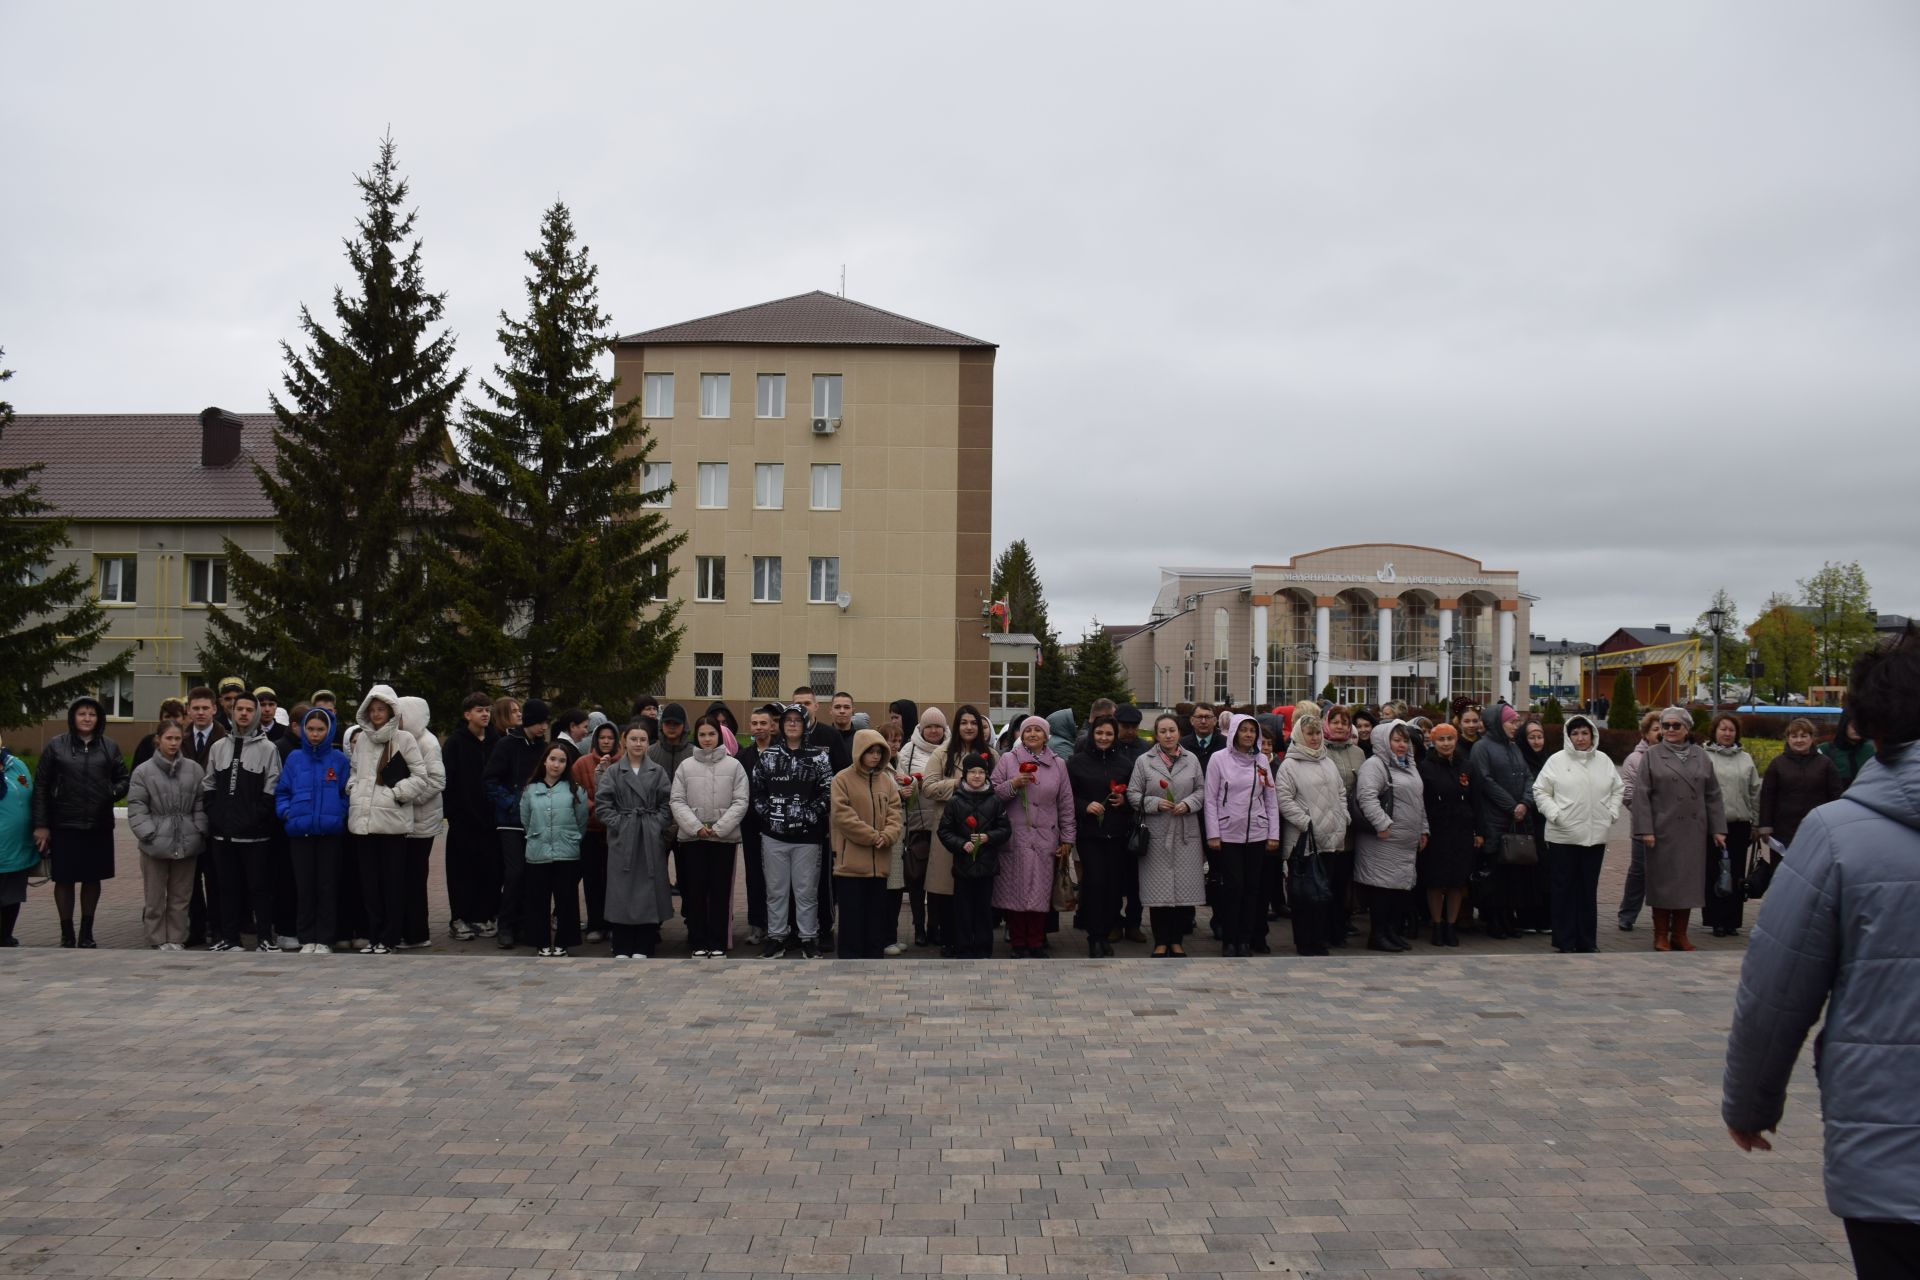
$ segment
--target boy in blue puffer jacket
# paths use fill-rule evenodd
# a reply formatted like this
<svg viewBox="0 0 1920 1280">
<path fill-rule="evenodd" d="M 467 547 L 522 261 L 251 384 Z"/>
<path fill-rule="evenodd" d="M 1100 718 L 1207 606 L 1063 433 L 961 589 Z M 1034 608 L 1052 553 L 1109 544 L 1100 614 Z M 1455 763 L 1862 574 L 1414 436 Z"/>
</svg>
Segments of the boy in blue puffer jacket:
<svg viewBox="0 0 1920 1280">
<path fill-rule="evenodd" d="M 316 706 L 302 718 L 299 745 L 290 752 L 281 770 L 275 793 L 275 809 L 287 833 L 297 889 L 297 934 L 302 954 L 331 953 L 335 930 L 342 847 L 348 810 L 347 787 L 350 764 L 348 756 L 333 745 L 335 720 L 331 711 Z"/>
</svg>

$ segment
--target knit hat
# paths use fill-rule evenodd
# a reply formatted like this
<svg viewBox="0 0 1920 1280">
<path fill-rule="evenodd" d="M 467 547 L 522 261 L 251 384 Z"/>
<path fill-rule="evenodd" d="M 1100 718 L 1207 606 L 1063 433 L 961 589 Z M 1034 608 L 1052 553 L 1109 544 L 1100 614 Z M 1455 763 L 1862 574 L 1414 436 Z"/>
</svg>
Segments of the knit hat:
<svg viewBox="0 0 1920 1280">
<path fill-rule="evenodd" d="M 1117 722 L 1124 726 L 1137 726 L 1142 723 L 1144 716 L 1140 708 L 1136 704 L 1126 703 L 1117 707 L 1114 715 Z"/>
<path fill-rule="evenodd" d="M 851 728 L 856 731 L 870 728 L 872 723 L 866 712 L 855 712 L 851 720 Z"/>
<path fill-rule="evenodd" d="M 1503 725 L 1508 722 L 1519 719 L 1519 714 L 1515 708 L 1509 704 L 1502 704 L 1499 713 L 1499 720 Z"/>
<path fill-rule="evenodd" d="M 994 764 L 993 759 L 984 753 L 973 752 L 967 754 L 962 760 L 962 774 L 977 768 L 981 769 L 991 774 Z"/>
<path fill-rule="evenodd" d="M 1441 722 L 1433 725 L 1428 734 L 1429 739 L 1436 743 L 1458 737 L 1458 731 L 1451 723 Z"/>
<path fill-rule="evenodd" d="M 660 711 L 660 720 L 663 725 L 669 723 L 678 723 L 684 726 L 688 723 L 686 711 L 682 705 L 676 702 L 666 704 Z"/>
<path fill-rule="evenodd" d="M 546 700 L 532 697 L 522 704 L 522 728 L 548 724 L 550 711 Z"/>
</svg>

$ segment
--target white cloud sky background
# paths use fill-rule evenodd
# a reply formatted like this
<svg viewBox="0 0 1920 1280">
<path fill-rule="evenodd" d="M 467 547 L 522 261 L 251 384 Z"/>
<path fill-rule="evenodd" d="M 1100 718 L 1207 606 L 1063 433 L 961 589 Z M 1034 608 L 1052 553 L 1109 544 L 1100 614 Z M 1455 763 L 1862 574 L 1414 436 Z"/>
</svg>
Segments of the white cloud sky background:
<svg viewBox="0 0 1920 1280">
<path fill-rule="evenodd" d="M 390 125 L 419 211 L 428 277 L 476 375 L 495 362 L 496 312 L 521 309 L 523 262 L 546 204 L 564 197 L 600 268 L 604 306 L 628 332 L 847 281 L 849 296 L 997 342 L 995 543 L 1029 539 L 1061 630 L 1144 619 L 1163 563 L 1248 565 L 1351 540 L 1431 543 L 1521 570 L 1542 632 L 1598 640 L 1618 624 L 1687 623 L 1724 584 L 1747 612 L 1829 560 L 1861 560 L 1883 611 L 1920 611 L 1920 74 L 1920 8 L 1907 3 L 1498 4 L 1018 5 L 388 6 L 32 6 L 0 3 L 7 199 L 0 207 L 0 338 L 21 412 L 263 409 L 302 302 L 324 313 L 358 205 L 353 185 Z"/>
</svg>

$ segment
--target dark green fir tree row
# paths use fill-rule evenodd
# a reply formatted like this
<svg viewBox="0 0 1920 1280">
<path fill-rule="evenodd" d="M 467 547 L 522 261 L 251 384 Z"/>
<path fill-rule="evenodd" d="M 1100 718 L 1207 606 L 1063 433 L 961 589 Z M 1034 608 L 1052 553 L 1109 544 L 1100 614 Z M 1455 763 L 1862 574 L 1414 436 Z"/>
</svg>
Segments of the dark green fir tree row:
<svg viewBox="0 0 1920 1280">
<path fill-rule="evenodd" d="M 990 592 L 993 599 L 1008 602 L 1012 631 L 1034 634 L 1040 642 L 1040 668 L 1035 674 L 1034 706 L 1041 715 L 1073 704 L 1072 679 L 1061 653 L 1059 639 L 1049 621 L 1044 593 L 1031 552 L 1023 540 L 1015 540 L 999 555 L 993 571 Z"/>
<path fill-rule="evenodd" d="M 407 190 L 389 137 L 371 172 L 356 179 L 365 208 L 345 246 L 355 286 L 333 293 L 333 330 L 301 308 L 302 352 L 283 342 L 285 398 L 274 396 L 273 462 L 258 469 L 286 548 L 284 555 L 260 559 L 227 542 L 231 590 L 237 609 L 214 612 L 201 656 L 205 671 L 272 680 L 296 697 L 324 684 L 346 695 L 382 681 L 406 684 L 438 701 L 471 684 L 444 671 L 451 663 L 433 647 L 459 638 L 438 613 L 422 544 L 445 514 L 428 485 L 454 461 L 448 424 L 467 375 L 452 370 L 453 336 L 430 332 L 443 316 L 444 296 L 428 291 Z"/>
<path fill-rule="evenodd" d="M 131 672 L 131 650 L 123 650 L 102 666 L 88 667 L 94 648 L 106 632 L 108 620 L 93 591 L 90 577 L 73 562 L 51 569 L 55 553 L 67 545 L 67 522 L 52 516 L 51 506 L 40 498 L 34 477 L 40 466 L 0 468 L 0 653 L 5 653 L 4 675 L 0 675 L 0 728 L 14 728 L 57 717 L 74 697 L 95 691 L 102 681 Z M 0 439 L 14 418 L 11 404 L 0 399 Z M 62 668 L 75 673 L 57 681 L 52 677 Z M 0 383 L 12 378 L 11 370 L 0 368 Z"/>
<path fill-rule="evenodd" d="M 1073 666 L 1071 704 L 1078 724 L 1086 724 L 1091 704 L 1099 698 L 1109 698 L 1119 704 L 1132 703 L 1133 695 L 1117 649 L 1106 629 L 1096 619 L 1079 646 Z"/>
<path fill-rule="evenodd" d="M 544 215 L 539 247 L 528 253 L 527 310 L 519 319 L 502 313 L 499 339 L 506 356 L 493 381 L 481 381 L 488 407 L 468 403 L 462 429 L 465 456 L 456 483 L 436 486 L 453 517 L 439 568 L 461 583 L 462 616 L 475 619 L 475 642 L 500 657 L 495 668 L 510 689 L 566 705 L 601 705 L 619 715 L 632 697 L 663 677 L 679 643 L 678 603 L 666 603 L 669 555 L 686 539 L 645 503 L 663 495 L 642 491 L 640 479 L 654 443 L 637 415 L 638 399 L 616 400 L 616 383 L 598 371 L 611 352 L 610 318 L 599 310 L 596 268 L 576 238 L 569 210 L 557 201 Z"/>
</svg>

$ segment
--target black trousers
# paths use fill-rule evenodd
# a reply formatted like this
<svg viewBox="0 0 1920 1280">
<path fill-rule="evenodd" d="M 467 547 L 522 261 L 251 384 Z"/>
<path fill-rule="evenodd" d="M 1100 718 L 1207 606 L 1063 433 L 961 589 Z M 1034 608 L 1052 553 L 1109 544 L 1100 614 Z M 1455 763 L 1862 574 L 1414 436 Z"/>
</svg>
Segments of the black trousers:
<svg viewBox="0 0 1920 1280">
<path fill-rule="evenodd" d="M 1308 908 L 1301 904 L 1297 892 L 1293 896 L 1294 904 L 1289 922 L 1294 946 L 1300 956 L 1328 956 L 1332 909 Z M 1322 868 L 1331 871 L 1328 854 L 1320 853 L 1313 856 L 1321 862 Z M 1341 886 L 1336 898 L 1344 912 L 1345 887 Z M 1281 861 L 1277 854 L 1275 862 Z"/>
<path fill-rule="evenodd" d="M 221 939 L 238 947 L 242 936 L 257 920 L 261 940 L 272 937 L 274 898 L 271 843 L 267 840 L 237 841 L 215 836 L 211 843 L 218 872 L 214 879 L 219 899 L 219 931 Z"/>
<path fill-rule="evenodd" d="M 1130 930 L 1138 930 L 1143 922 L 1145 911 L 1140 899 L 1139 874 L 1139 859 L 1125 852 L 1123 847 L 1118 873 L 1117 892 L 1122 905 L 1119 914 L 1119 923 Z"/>
<path fill-rule="evenodd" d="M 1734 891 L 1731 897 L 1719 897 L 1715 891 L 1720 865 L 1720 849 L 1710 847 L 1705 862 L 1706 894 L 1702 911 L 1702 925 L 1710 929 L 1740 929 L 1744 924 L 1745 859 L 1752 839 L 1752 823 L 1728 821 L 1726 852 L 1732 874 Z"/>
<path fill-rule="evenodd" d="M 650 957 L 658 950 L 660 938 L 660 928 L 659 924 L 633 925 L 609 923 L 612 939 L 612 953 L 616 955 L 641 955 Z"/>
<path fill-rule="evenodd" d="M 927 931 L 930 945 L 941 946 L 955 946 L 955 936 L 954 903 L 952 895 L 929 892 L 926 896 L 927 912 Z"/>
<path fill-rule="evenodd" d="M 562 947 L 578 946 L 582 940 L 579 902 L 580 864 L 577 860 L 526 863 L 521 885 L 524 913 L 517 936 L 522 943 L 539 949 L 553 944 Z"/>
<path fill-rule="evenodd" d="M 742 827 L 742 854 L 744 861 L 748 924 L 752 928 L 767 929 L 767 894 L 760 833 L 751 818 Z"/>
<path fill-rule="evenodd" d="M 676 848 L 675 855 L 690 947 L 694 951 L 717 951 L 726 949 L 731 905 L 732 872 L 739 845 L 719 841 L 691 841 L 683 838 Z"/>
<path fill-rule="evenodd" d="M 1256 946 L 1267 946 L 1271 925 L 1269 918 L 1269 905 L 1276 895 L 1284 896 L 1284 878 L 1281 854 L 1277 851 L 1266 852 L 1263 845 L 1263 854 L 1258 864 L 1255 895 L 1256 908 L 1252 915 L 1249 941 Z"/>
<path fill-rule="evenodd" d="M 1400 939 L 1399 926 L 1409 907 L 1410 890 L 1368 887 L 1371 938 Z"/>
<path fill-rule="evenodd" d="M 951 895 L 935 895 L 936 900 L 944 898 L 950 904 L 952 921 L 951 945 L 957 959 L 983 959 L 991 957 L 993 937 L 993 909 L 991 905 L 992 877 L 955 879 L 955 892 Z"/>
<path fill-rule="evenodd" d="M 1325 911 L 1326 926 L 1326 942 L 1329 947 L 1343 947 L 1351 931 L 1350 925 L 1349 902 L 1351 895 L 1353 856 L 1351 851 L 1321 853 L 1327 873 L 1331 892 Z"/>
<path fill-rule="evenodd" d="M 289 841 L 289 854 L 296 886 L 297 914 L 295 935 L 301 944 L 319 943 L 331 945 L 336 941 L 337 910 L 342 850 L 342 836 L 292 837 Z"/>
<path fill-rule="evenodd" d="M 1597 952 L 1597 888 L 1606 845 L 1582 846 L 1547 843 L 1543 850 L 1543 859 L 1549 880 L 1553 942 L 1556 948 L 1571 952 Z"/>
<path fill-rule="evenodd" d="M 425 945 L 430 939 L 428 888 L 433 838 L 413 836 L 405 839 L 405 854 L 406 878 L 401 927 L 402 940 L 410 944 Z"/>
<path fill-rule="evenodd" d="M 1256 922 L 1264 925 L 1265 905 L 1259 894 L 1263 862 L 1268 856 L 1263 842 L 1239 844 L 1223 841 L 1219 850 L 1209 850 L 1210 859 L 1221 869 L 1221 883 L 1215 912 L 1224 922 L 1223 943 L 1235 945 L 1250 945 L 1254 939 Z"/>
<path fill-rule="evenodd" d="M 835 930 L 835 906 L 837 899 L 837 890 L 833 888 L 834 882 L 832 854 L 832 843 L 830 839 L 821 842 L 821 871 L 817 882 L 821 887 L 817 895 L 818 929 L 822 938 Z M 798 921 L 797 904 L 790 902 L 789 920 Z"/>
<path fill-rule="evenodd" d="M 1858 1219 L 1843 1219 L 1854 1260 L 1858 1280 L 1920 1280 L 1920 1223 L 1870 1221 Z"/>
<path fill-rule="evenodd" d="M 1183 944 L 1185 937 L 1192 931 L 1196 910 L 1193 906 L 1178 907 L 1152 907 L 1149 913 L 1153 942 L 1156 947 Z"/>
<path fill-rule="evenodd" d="M 273 916 L 275 932 L 281 936 L 296 937 L 298 925 L 297 881 L 292 872 L 289 838 L 277 822 L 270 840 L 272 851 L 272 879 L 274 890 L 274 911 Z"/>
<path fill-rule="evenodd" d="M 1105 940 L 1119 920 L 1120 891 L 1123 860 L 1133 861 L 1126 849 L 1124 835 L 1109 836 L 1085 836 L 1079 841 L 1078 850 L 1081 866 L 1081 877 L 1078 918 L 1080 927 L 1090 940 Z"/>
<path fill-rule="evenodd" d="M 499 934 L 507 936 L 524 915 L 522 903 L 522 884 L 525 868 L 525 833 L 522 828 L 502 828 L 496 830 L 500 854 Z"/>
<path fill-rule="evenodd" d="M 369 937 L 366 921 L 365 896 L 362 885 L 360 849 L 368 837 L 347 834 L 342 837 L 342 855 L 340 865 L 336 912 L 336 928 L 339 934 L 338 943 L 345 947 L 354 939 Z"/>
<path fill-rule="evenodd" d="M 586 928 L 590 931 L 607 932 L 604 912 L 607 878 L 607 838 L 605 830 L 589 830 L 583 833 L 580 849 L 580 880 L 584 890 Z"/>
<path fill-rule="evenodd" d="M 887 889 L 885 877 L 863 877 L 834 875 L 832 879 L 834 897 L 839 905 L 839 919 L 837 929 L 837 957 L 844 959 L 881 959 L 885 945 L 891 942 L 894 922 L 897 917 L 897 897 Z"/>
<path fill-rule="evenodd" d="M 450 820 L 447 828 L 445 866 L 448 901 L 451 918 L 475 925 L 498 919 L 501 878 L 500 852 L 496 829 L 492 824 Z"/>
<path fill-rule="evenodd" d="M 406 837 L 397 835 L 361 836 L 358 841 L 358 858 L 361 890 L 366 922 L 366 935 L 371 942 L 393 947 L 400 943 L 406 880 Z"/>
</svg>

